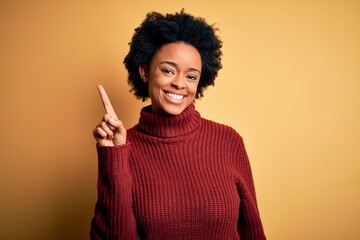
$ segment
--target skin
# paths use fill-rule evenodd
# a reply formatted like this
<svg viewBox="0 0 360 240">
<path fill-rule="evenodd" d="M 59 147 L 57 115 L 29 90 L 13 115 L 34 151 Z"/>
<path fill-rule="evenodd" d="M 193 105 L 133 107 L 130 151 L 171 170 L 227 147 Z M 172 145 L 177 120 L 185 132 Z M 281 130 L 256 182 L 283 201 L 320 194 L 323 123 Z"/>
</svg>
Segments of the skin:
<svg viewBox="0 0 360 240">
<path fill-rule="evenodd" d="M 126 143 L 126 130 L 122 123 L 118 118 L 112 106 L 109 98 L 107 95 L 105 90 L 102 85 L 98 85 L 98 89 L 104 108 L 106 113 L 103 117 L 101 121 L 95 128 L 93 131 L 94 138 L 100 146 L 114 146 L 121 145 Z"/>
<path fill-rule="evenodd" d="M 202 66 L 201 57 L 197 49 L 190 45 L 183 42 L 174 42 L 162 46 L 152 59 L 149 65 L 139 65 L 139 72 L 144 82 L 148 83 L 149 94 L 152 105 L 152 111 L 157 114 L 176 115 L 180 114 L 194 101 L 200 79 Z M 100 146 L 114 146 L 121 145 L 126 143 L 126 130 L 116 114 L 107 95 L 103 86 L 99 85 L 98 90 L 106 112 L 101 121 L 93 131 L 94 138 Z"/>
<path fill-rule="evenodd" d="M 181 113 L 194 101 L 200 78 L 202 65 L 200 55 L 196 48 L 183 42 L 175 42 L 163 45 L 151 60 L 149 67 L 143 65 L 139 66 L 139 71 L 143 81 L 148 83 L 149 91 L 149 95 L 151 99 L 152 106 L 152 110 L 154 113 L 163 114 L 178 115 Z"/>
</svg>

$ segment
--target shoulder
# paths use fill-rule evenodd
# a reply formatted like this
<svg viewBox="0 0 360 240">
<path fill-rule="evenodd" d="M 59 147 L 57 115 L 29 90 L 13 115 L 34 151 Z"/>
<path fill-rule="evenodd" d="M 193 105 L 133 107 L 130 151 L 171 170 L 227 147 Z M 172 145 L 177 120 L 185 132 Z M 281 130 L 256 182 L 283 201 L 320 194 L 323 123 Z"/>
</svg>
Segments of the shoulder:
<svg viewBox="0 0 360 240">
<path fill-rule="evenodd" d="M 220 131 L 229 132 L 230 134 L 239 135 L 239 133 L 232 127 L 226 124 L 221 123 L 213 121 L 208 119 L 202 118 L 203 124 L 205 127 Z"/>
<path fill-rule="evenodd" d="M 225 138 L 230 139 L 236 140 L 238 141 L 242 141 L 242 136 L 232 127 L 228 125 L 221 123 L 215 122 L 215 121 L 203 118 L 202 119 L 203 123 L 202 124 L 203 131 L 208 131 L 213 132 Z"/>
<path fill-rule="evenodd" d="M 238 166 L 238 164 L 242 164 L 248 161 L 247 155 L 243 139 L 241 135 L 232 127 L 228 125 L 210 120 L 206 119 L 203 119 L 202 129 L 201 135 L 203 140 L 210 144 L 216 145 L 216 149 L 220 151 L 225 154 L 230 161 L 233 162 L 234 166 Z"/>
</svg>

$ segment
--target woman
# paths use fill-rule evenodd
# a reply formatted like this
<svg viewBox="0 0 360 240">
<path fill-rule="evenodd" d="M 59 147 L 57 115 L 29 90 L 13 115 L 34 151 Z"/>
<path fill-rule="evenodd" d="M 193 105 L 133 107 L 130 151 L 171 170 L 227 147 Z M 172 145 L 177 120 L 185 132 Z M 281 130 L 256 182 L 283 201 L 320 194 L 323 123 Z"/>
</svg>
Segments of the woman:
<svg viewBox="0 0 360 240">
<path fill-rule="evenodd" d="M 96 140 L 99 161 L 98 198 L 91 227 L 91 239 L 261 239 L 265 237 L 257 205 L 253 180 L 250 165 L 242 139 L 234 129 L 202 118 L 195 109 L 194 100 L 203 96 L 203 92 L 206 87 L 213 84 L 221 65 L 222 43 L 215 33 L 216 29 L 206 23 L 204 19 L 196 18 L 181 11 L 180 13 L 163 15 L 155 12 L 149 13 L 139 28 L 135 29 L 135 33 L 130 44 L 130 50 L 124 61 L 129 74 L 128 80 L 136 97 L 145 100 L 151 98 L 151 105 L 141 110 L 139 123 L 127 131 L 116 115 L 103 87 L 99 85 L 99 90 L 106 112 L 101 122 L 96 127 L 93 133 Z"/>
</svg>

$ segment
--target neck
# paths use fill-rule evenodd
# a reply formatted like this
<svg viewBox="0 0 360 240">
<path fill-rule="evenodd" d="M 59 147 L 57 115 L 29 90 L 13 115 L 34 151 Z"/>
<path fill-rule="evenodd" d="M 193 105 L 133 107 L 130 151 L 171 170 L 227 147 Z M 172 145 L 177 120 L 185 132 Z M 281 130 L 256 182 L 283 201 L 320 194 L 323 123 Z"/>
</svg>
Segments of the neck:
<svg viewBox="0 0 360 240">
<path fill-rule="evenodd" d="M 185 135 L 200 126 L 201 122 L 201 117 L 199 113 L 195 109 L 194 103 L 192 104 L 182 112 L 182 113 L 178 115 L 160 114 L 155 113 L 151 111 L 151 106 L 144 107 L 141 112 L 138 126 L 147 134 L 155 137 L 164 138 L 170 138 Z"/>
</svg>

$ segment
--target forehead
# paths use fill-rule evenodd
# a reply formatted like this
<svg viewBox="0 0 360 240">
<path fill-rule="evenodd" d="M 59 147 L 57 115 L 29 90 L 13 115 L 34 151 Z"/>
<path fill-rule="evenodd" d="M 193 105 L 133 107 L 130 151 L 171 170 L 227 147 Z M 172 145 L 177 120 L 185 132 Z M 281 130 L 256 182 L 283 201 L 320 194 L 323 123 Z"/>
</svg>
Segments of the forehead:
<svg viewBox="0 0 360 240">
<path fill-rule="evenodd" d="M 174 62 L 178 64 L 192 65 L 193 67 L 197 67 L 201 68 L 201 58 L 200 54 L 196 48 L 189 44 L 182 42 L 172 42 L 174 43 L 169 43 L 162 45 L 162 46 L 154 56 L 152 60 L 153 63 L 157 63 L 163 61 L 170 61 Z"/>
</svg>

